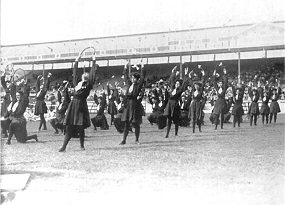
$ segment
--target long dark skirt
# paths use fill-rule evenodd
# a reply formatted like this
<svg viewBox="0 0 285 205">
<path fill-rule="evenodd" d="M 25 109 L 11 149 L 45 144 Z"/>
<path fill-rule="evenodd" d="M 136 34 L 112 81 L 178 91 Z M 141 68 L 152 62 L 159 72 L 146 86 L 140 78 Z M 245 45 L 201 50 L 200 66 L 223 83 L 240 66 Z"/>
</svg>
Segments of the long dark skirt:
<svg viewBox="0 0 285 205">
<path fill-rule="evenodd" d="M 114 125 L 116 129 L 119 133 L 123 133 L 124 131 L 124 122 L 121 121 L 121 116 L 117 117 L 115 117 L 114 120 Z"/>
<path fill-rule="evenodd" d="M 213 114 L 218 115 L 227 113 L 226 112 L 226 103 L 225 99 L 221 98 L 218 98 L 215 103 L 213 110 Z"/>
<path fill-rule="evenodd" d="M 27 123 L 25 117 L 22 116 L 17 118 L 13 117 L 11 118 L 11 122 L 9 128 L 9 135 L 15 135 L 17 141 L 21 143 L 25 143 L 27 140 L 27 132 L 26 125 Z"/>
<path fill-rule="evenodd" d="M 269 108 L 268 104 L 262 104 L 260 111 L 260 113 L 264 115 L 268 115 L 270 112 L 270 106 Z"/>
<path fill-rule="evenodd" d="M 240 116 L 244 115 L 244 112 L 243 107 L 241 103 L 235 103 L 232 110 L 232 115 Z"/>
<path fill-rule="evenodd" d="M 112 115 L 116 115 L 117 113 L 117 108 L 114 102 L 115 101 L 109 101 L 108 110 L 108 114 Z"/>
<path fill-rule="evenodd" d="M 188 117 L 188 113 L 189 115 L 188 111 L 184 111 L 186 110 L 182 111 L 181 110 L 180 122 L 180 126 L 185 127 L 189 126 L 190 122 L 190 119 Z"/>
<path fill-rule="evenodd" d="M 47 113 L 47 107 L 45 101 L 41 100 L 37 100 L 35 106 L 35 110 L 34 115 L 38 115 L 42 114 Z"/>
<path fill-rule="evenodd" d="M 83 126 L 84 130 L 85 129 L 91 126 L 89 113 L 87 104 L 86 99 L 81 99 L 73 98 L 73 99 L 70 103 L 66 112 L 66 115 L 64 121 L 64 125 L 74 125 Z"/>
<path fill-rule="evenodd" d="M 164 116 L 165 116 L 170 119 L 175 123 L 173 124 L 178 124 L 180 119 L 180 107 L 177 101 L 173 100 L 169 100 L 167 104 L 164 112 Z"/>
<path fill-rule="evenodd" d="M 94 127 L 94 128 L 99 127 L 103 130 L 107 130 L 109 129 L 109 125 L 107 124 L 107 120 L 104 114 L 102 115 L 97 115 L 93 118 L 91 120 Z"/>
<path fill-rule="evenodd" d="M 277 101 L 272 101 L 270 105 L 270 113 L 274 113 L 273 114 L 281 112 L 279 104 Z"/>
<path fill-rule="evenodd" d="M 252 102 L 249 108 L 248 114 L 259 115 L 260 114 L 258 104 L 258 102 Z"/>
</svg>

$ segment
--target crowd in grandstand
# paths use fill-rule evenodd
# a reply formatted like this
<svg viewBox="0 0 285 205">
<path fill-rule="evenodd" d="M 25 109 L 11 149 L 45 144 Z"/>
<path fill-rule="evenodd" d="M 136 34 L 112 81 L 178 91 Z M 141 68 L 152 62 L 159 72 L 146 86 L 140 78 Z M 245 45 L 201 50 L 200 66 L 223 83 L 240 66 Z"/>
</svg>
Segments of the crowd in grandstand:
<svg viewBox="0 0 285 205">
<path fill-rule="evenodd" d="M 34 107 L 29 106 L 30 85 L 26 79 L 16 82 L 5 80 L 5 71 L 1 77 L 1 83 L 5 91 L 2 102 L 1 111 L 2 134 L 7 138 L 7 144 L 11 143 L 12 136 L 15 135 L 18 142 L 25 142 L 32 139 L 38 141 L 38 135 L 28 136 L 26 126 L 26 119 L 37 120 L 36 115 L 40 117 L 39 131 L 47 129 L 46 120 L 49 120 L 57 135 L 60 129 L 65 136 L 63 144 L 59 151 L 65 151 L 70 139 L 74 137 L 80 138 L 81 150 L 85 149 L 84 145 L 85 129 L 91 126 L 91 121 L 95 131 L 99 127 L 103 130 L 109 130 L 109 124 L 105 115 L 107 112 L 111 117 L 110 126 L 114 125 L 118 132 L 123 134 L 121 145 L 125 144 L 129 132 L 135 131 L 136 141 L 139 145 L 140 127 L 143 118 L 146 114 L 142 101 L 146 101 L 151 104 L 152 112 L 147 117 L 150 124 L 157 124 L 159 130 L 166 128 L 165 138 L 168 138 L 173 122 L 176 136 L 180 126 L 191 127 L 194 134 L 196 125 L 200 133 L 204 124 L 204 107 L 208 101 L 213 107 L 210 119 L 216 131 L 219 125 L 222 130 L 224 125 L 233 115 L 233 127 L 241 125 L 243 115 L 248 113 L 251 125 L 257 125 L 257 116 L 262 115 L 262 124 L 276 123 L 277 115 L 280 111 L 278 100 L 284 98 L 284 91 L 282 87 L 284 83 L 284 73 L 278 69 L 267 67 L 261 71 L 242 73 L 239 80 L 221 63 L 216 66 L 213 73 L 208 72 L 200 65 L 195 69 L 191 70 L 185 65 L 181 72 L 176 65 L 171 71 L 169 79 L 161 79 L 155 82 L 148 81 L 144 64 L 134 66 L 141 73 L 135 72 L 129 75 L 131 67 L 128 61 L 123 70 L 124 80 L 116 81 L 112 84 L 108 81 L 100 88 L 96 85 L 99 84 L 97 75 L 99 67 L 94 56 L 92 67 L 89 72 L 85 72 L 79 77 L 78 72 L 78 66 L 80 55 L 75 61 L 72 80 L 66 79 L 62 83 L 56 82 L 51 88 L 50 81 L 52 76 L 49 72 L 47 76 L 37 76 L 35 91 L 35 98 L 36 102 Z M 96 104 L 97 112 L 95 117 L 90 119 L 87 101 L 91 99 Z M 248 110 L 244 110 L 243 101 L 249 101 Z M 51 106 L 47 108 L 46 101 L 50 101 Z"/>
</svg>

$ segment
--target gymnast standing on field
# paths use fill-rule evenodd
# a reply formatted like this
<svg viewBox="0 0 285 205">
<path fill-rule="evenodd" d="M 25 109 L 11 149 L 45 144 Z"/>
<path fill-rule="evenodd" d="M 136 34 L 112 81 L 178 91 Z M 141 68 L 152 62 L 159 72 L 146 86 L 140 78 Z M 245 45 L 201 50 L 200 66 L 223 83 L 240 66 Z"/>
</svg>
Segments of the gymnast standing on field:
<svg viewBox="0 0 285 205">
<path fill-rule="evenodd" d="M 90 93 L 96 80 L 96 73 L 99 66 L 96 63 L 96 59 L 94 54 L 92 57 L 92 65 L 91 69 L 89 73 L 85 72 L 83 73 L 79 82 L 78 81 L 78 63 L 80 56 L 76 58 L 74 67 L 73 68 L 73 84 L 75 88 L 72 100 L 69 104 L 64 121 L 64 125 L 66 126 L 66 131 L 64 141 L 62 146 L 59 150 L 59 152 L 65 151 L 68 143 L 70 139 L 74 137 L 79 136 L 80 140 L 80 144 L 81 150 L 85 150 L 84 141 L 85 129 L 91 126 L 89 112 L 86 100 Z"/>
</svg>

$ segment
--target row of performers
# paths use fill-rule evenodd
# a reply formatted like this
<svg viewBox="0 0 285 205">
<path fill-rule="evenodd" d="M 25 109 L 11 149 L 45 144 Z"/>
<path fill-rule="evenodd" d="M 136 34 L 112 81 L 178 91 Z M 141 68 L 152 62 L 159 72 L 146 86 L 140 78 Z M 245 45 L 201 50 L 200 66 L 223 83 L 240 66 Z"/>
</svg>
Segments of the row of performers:
<svg viewBox="0 0 285 205">
<path fill-rule="evenodd" d="M 207 98 L 203 90 L 203 81 L 192 81 L 193 72 L 186 77 L 184 84 L 186 88 L 178 101 L 179 109 L 176 110 L 179 114 L 179 126 L 189 126 L 192 118 L 193 134 L 195 131 L 195 125 L 198 125 L 199 131 L 201 131 L 201 127 L 204 123 L 204 114 L 203 110 L 205 106 Z M 125 105 L 125 95 L 119 93 L 117 83 L 115 83 L 115 89 L 111 89 L 109 83 L 107 83 L 107 96 L 104 91 L 99 97 L 94 93 L 94 100 L 97 105 L 97 114 L 94 118 L 90 118 L 95 130 L 99 127 L 103 130 L 108 130 L 109 126 L 104 113 L 105 108 L 107 107 L 108 112 L 111 116 L 111 125 L 114 124 L 118 132 L 123 133 L 124 128 L 124 124 L 121 119 Z M 268 123 L 270 114 L 270 124 L 274 115 L 274 122 L 276 122 L 277 114 L 280 110 L 277 100 L 281 91 L 280 86 L 278 89 L 272 88 L 266 90 L 260 87 L 260 83 L 259 82 L 257 88 L 253 88 L 251 84 L 248 90 L 249 94 L 252 100 L 248 113 L 250 116 L 250 125 L 254 124 L 256 125 L 258 115 L 262 114 L 262 123 Z M 223 103 L 223 106 L 221 114 L 221 128 L 223 128 L 223 122 L 229 122 L 231 115 L 234 115 L 233 124 L 234 128 L 237 122 L 239 127 L 244 114 L 243 105 L 242 107 L 245 87 L 244 85 L 232 86 L 233 95 L 228 96 L 224 96 L 223 89 L 226 90 L 227 78 L 225 75 L 223 79 L 216 84 L 216 88 L 221 98 L 225 98 L 224 102 L 216 104 L 216 107 Z M 164 112 L 170 96 L 170 89 L 166 90 L 157 87 L 149 92 L 148 98 L 153 110 L 147 119 L 153 126 L 154 122 L 158 125 L 158 129 L 164 129 L 167 125 L 167 118 Z M 57 117 L 51 120 L 51 124 L 58 134 L 58 129 L 64 130 L 63 125 L 64 114 L 68 106 L 69 98 L 64 98 L 68 95 L 67 90 L 63 92 L 66 93 L 61 99 L 61 93 L 58 91 L 58 100 L 60 103 L 57 107 Z M 220 121 L 214 108 L 209 120 L 216 125 L 215 130 Z M 144 93 L 144 88 L 137 98 L 142 101 Z M 262 106 L 259 112 L 258 100 L 261 96 L 262 102 Z M 138 108 L 140 112 L 145 114 L 143 106 L 141 104 Z M 270 98 L 272 102 L 269 107 L 268 105 Z M 173 76 L 172 75 L 169 82 L 173 81 Z M 232 113 L 229 113 L 233 103 Z M 204 70 L 200 73 L 204 76 Z M 184 74 L 187 76 L 187 69 Z M 108 98 L 108 107 L 106 98 Z M 227 72 L 224 69 L 224 74 Z M 129 130 L 132 130 L 130 125 Z M 193 101 L 192 107 L 190 106 Z"/>
<path fill-rule="evenodd" d="M 169 81 L 169 86 L 167 90 L 160 92 L 153 92 L 151 100 L 154 109 L 152 114 L 148 118 L 151 123 L 157 123 L 160 129 L 167 126 L 165 138 L 168 138 L 172 123 L 175 125 L 175 135 L 178 135 L 178 130 L 180 125 L 187 125 L 187 120 L 192 119 L 193 133 L 197 124 L 200 132 L 203 121 L 203 109 L 205 105 L 206 99 L 204 95 L 205 75 L 205 71 L 201 68 L 201 73 L 197 74 L 202 78 L 194 80 L 193 76 L 197 76 L 192 71 L 188 73 L 188 68 L 185 69 L 185 74 L 183 79 L 179 79 L 179 72 L 175 66 L 173 67 Z M 93 57 L 92 67 L 89 73 L 83 73 L 81 77 L 78 77 L 78 57 L 75 61 L 73 69 L 73 85 L 75 85 L 72 100 L 68 93 L 68 83 L 64 84 L 63 93 L 59 99 L 59 103 L 56 109 L 56 118 L 51 120 L 51 124 L 58 133 L 58 129 L 64 130 L 65 138 L 62 146 L 59 151 L 65 151 L 67 145 L 72 137 L 79 137 L 81 149 L 85 150 L 84 143 L 85 129 L 90 127 L 91 123 L 86 100 L 95 83 L 96 74 L 99 67 L 96 63 L 95 57 Z M 125 95 L 118 95 L 116 89 L 111 89 L 107 85 L 109 102 L 108 110 L 111 115 L 111 124 L 113 123 L 119 132 L 123 133 L 123 140 L 119 145 L 124 145 L 131 127 L 135 129 L 136 141 L 139 145 L 140 125 L 142 122 L 142 117 L 145 113 L 141 102 L 144 94 L 145 74 L 145 70 L 143 65 L 141 65 L 141 74 L 135 72 L 130 79 L 128 68 L 125 64 L 124 73 L 125 80 L 127 87 Z M 18 142 L 25 142 L 30 139 L 38 140 L 36 135 L 29 137 L 26 130 L 26 121 L 23 114 L 28 105 L 29 87 L 25 81 L 23 86 L 15 92 L 16 89 L 10 89 L 10 93 L 12 100 L 6 111 L 5 118 L 8 125 L 9 134 L 7 144 L 11 144 L 11 139 L 14 133 Z M 255 89 L 250 89 L 252 100 L 249 113 L 251 116 L 251 125 L 254 118 L 255 125 L 258 114 L 260 114 L 258 106 L 259 93 L 265 96 L 261 99 L 267 99 L 267 107 L 269 99 L 272 100 L 270 108 L 261 108 L 261 113 L 266 110 L 264 114 L 268 123 L 268 116 L 270 112 L 270 120 L 274 114 L 274 121 L 276 121 L 277 114 L 280 110 L 277 100 L 280 92 L 276 89 L 261 92 Z M 223 128 L 224 116 L 227 112 L 230 106 L 226 101 L 225 96 L 228 86 L 227 76 L 225 67 L 223 69 L 223 74 L 219 81 L 216 79 L 216 69 L 213 74 L 214 80 L 213 84 L 217 92 L 218 98 L 215 103 L 212 114 L 216 130 L 221 116 L 221 128 Z M 97 115 L 91 121 L 95 128 L 108 129 L 108 124 L 104 112 L 106 105 L 106 95 L 104 94 L 98 97 L 95 95 L 94 99 L 97 103 Z M 244 114 L 242 104 L 244 89 L 244 85 L 233 88 L 233 95 L 232 102 L 234 105 L 232 112 L 234 116 L 234 127 L 237 121 L 239 127 L 241 116 Z M 51 75 L 49 74 L 46 79 L 48 80 L 40 86 L 41 75 L 38 79 L 37 84 L 38 90 L 36 98 L 37 99 L 35 113 L 39 115 L 46 112 L 46 107 L 44 99 Z M 192 87 L 191 92 L 185 101 L 187 96 L 181 96 L 187 87 Z M 46 129 L 46 125 L 45 120 L 41 118 L 39 129 Z M 3 87 L 8 90 L 7 86 Z M 262 102 L 266 105 L 266 101 Z"/>
</svg>

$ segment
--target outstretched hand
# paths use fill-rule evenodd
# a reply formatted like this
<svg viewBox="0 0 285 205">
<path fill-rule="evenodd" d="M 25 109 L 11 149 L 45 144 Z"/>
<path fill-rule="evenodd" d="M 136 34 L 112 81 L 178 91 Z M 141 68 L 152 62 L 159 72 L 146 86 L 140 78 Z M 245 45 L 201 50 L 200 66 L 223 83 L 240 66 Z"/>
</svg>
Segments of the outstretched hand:
<svg viewBox="0 0 285 205">
<path fill-rule="evenodd" d="M 176 71 L 177 67 L 176 65 L 172 70 L 172 74 L 173 73 Z"/>
<path fill-rule="evenodd" d="M 223 73 L 226 74 L 226 68 L 223 68 Z"/>
<path fill-rule="evenodd" d="M 187 75 L 188 71 L 188 67 L 186 67 L 185 70 L 185 75 Z"/>
<path fill-rule="evenodd" d="M 191 70 L 189 74 L 190 79 L 193 73 L 193 70 Z"/>
</svg>

